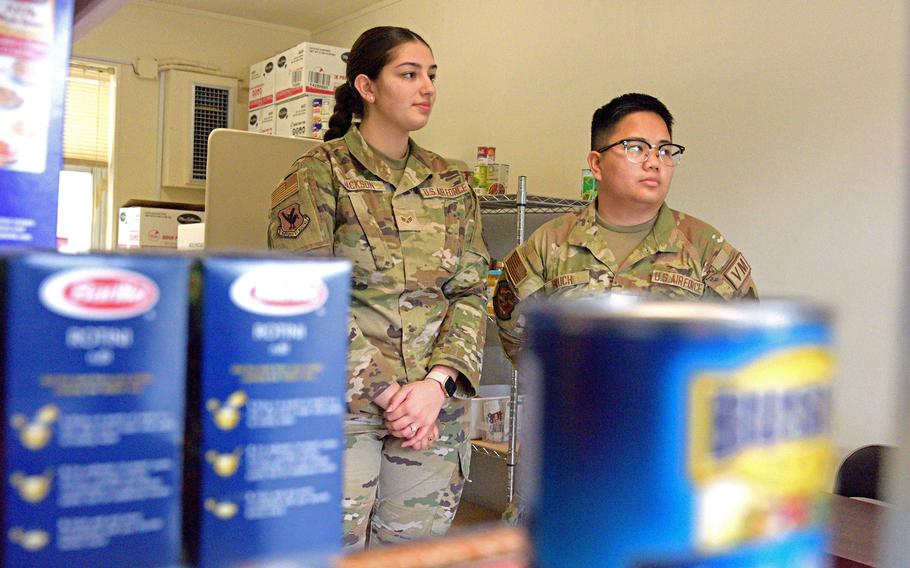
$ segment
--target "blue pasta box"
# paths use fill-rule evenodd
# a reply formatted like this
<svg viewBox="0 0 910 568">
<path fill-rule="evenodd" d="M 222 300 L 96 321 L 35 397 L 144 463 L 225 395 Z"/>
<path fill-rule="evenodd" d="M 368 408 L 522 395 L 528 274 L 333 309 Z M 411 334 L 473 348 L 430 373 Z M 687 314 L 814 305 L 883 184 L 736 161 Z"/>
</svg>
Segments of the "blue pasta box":
<svg viewBox="0 0 910 568">
<path fill-rule="evenodd" d="M 332 556 L 340 552 L 342 528 L 341 500 L 349 294 L 350 290 L 350 265 L 348 261 L 281 257 L 249 258 L 210 257 L 201 262 L 201 297 L 197 304 L 200 324 L 190 352 L 198 353 L 198 381 L 189 378 L 190 408 L 195 408 L 200 420 L 189 420 L 190 427 L 199 426 L 199 432 L 189 432 L 187 479 L 188 496 L 184 529 L 189 562 L 202 567 L 278 566 L 292 568 L 329 565 Z"/>
<path fill-rule="evenodd" d="M 4 566 L 17 567 L 105 566 L 110 568 L 176 566 L 180 560 L 181 454 L 184 430 L 189 261 L 176 257 L 94 255 L 72 256 L 43 252 L 12 255 L 3 265 L 4 310 L 3 457 L 4 502 L 3 507 Z"/>
<path fill-rule="evenodd" d="M 73 0 L 0 0 L 0 189 L 0 245 L 52 249 L 56 247 L 56 227 L 59 173 L 62 161 L 62 138 L 66 80 L 69 62 L 73 7 Z"/>
</svg>

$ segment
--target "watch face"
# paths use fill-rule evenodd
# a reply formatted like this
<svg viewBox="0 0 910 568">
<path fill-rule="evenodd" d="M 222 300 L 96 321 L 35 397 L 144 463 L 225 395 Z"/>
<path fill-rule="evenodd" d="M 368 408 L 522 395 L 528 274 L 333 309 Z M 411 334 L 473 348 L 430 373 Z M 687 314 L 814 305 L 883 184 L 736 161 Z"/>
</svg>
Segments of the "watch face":
<svg viewBox="0 0 910 568">
<path fill-rule="evenodd" d="M 446 380 L 444 387 L 447 394 L 450 397 L 454 395 L 456 390 L 456 385 L 455 380 L 450 377 Z"/>
</svg>

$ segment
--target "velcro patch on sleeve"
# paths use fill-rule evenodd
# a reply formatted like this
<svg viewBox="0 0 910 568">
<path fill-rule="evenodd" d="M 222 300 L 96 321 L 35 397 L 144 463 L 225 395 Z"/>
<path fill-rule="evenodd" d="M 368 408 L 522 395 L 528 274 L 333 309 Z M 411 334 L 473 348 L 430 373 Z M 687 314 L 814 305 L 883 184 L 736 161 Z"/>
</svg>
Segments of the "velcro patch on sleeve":
<svg viewBox="0 0 910 568">
<path fill-rule="evenodd" d="M 514 250 L 504 262 L 510 280 L 515 287 L 519 286 L 528 276 L 528 270 L 523 259 L 517 250 Z"/>
<path fill-rule="evenodd" d="M 271 208 L 275 207 L 291 196 L 297 193 L 298 189 L 298 178 L 297 173 L 293 173 L 284 179 L 280 185 L 271 193 Z"/>
<path fill-rule="evenodd" d="M 296 238 L 309 224 L 311 220 L 310 216 L 301 212 L 300 203 L 294 203 L 278 211 L 279 225 L 277 229 L 278 236 L 285 238 Z"/>
<path fill-rule="evenodd" d="M 493 300 L 494 311 L 498 319 L 506 321 L 510 320 L 514 308 L 518 301 L 516 294 L 507 280 L 502 279 L 497 282 Z"/>
<path fill-rule="evenodd" d="M 350 179 L 341 181 L 342 186 L 349 191 L 385 191 L 386 185 L 384 182 L 375 180 L 368 180 L 360 178 L 356 179 Z"/>
<path fill-rule="evenodd" d="M 651 279 L 652 283 L 658 283 L 681 288 L 700 296 L 704 295 L 705 284 L 685 275 L 663 271 L 656 270 L 652 272 Z"/>
<path fill-rule="evenodd" d="M 424 198 L 440 197 L 445 198 L 455 198 L 470 192 L 471 191 L 470 187 L 465 182 L 452 187 L 428 187 L 420 188 L 419 190 Z"/>
<path fill-rule="evenodd" d="M 751 267 L 742 254 L 738 252 L 723 270 L 723 275 L 730 284 L 738 291 L 750 277 L 751 273 Z"/>
</svg>

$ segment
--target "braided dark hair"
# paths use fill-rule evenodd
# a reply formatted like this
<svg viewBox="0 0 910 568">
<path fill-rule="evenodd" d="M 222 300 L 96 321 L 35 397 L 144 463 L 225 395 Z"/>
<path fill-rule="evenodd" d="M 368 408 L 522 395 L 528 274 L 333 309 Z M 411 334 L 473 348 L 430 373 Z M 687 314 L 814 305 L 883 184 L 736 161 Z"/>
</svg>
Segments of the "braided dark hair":
<svg viewBox="0 0 910 568">
<path fill-rule="evenodd" d="M 426 41 L 416 33 L 406 28 L 387 26 L 382 26 L 369 29 L 361 34 L 352 47 L 348 56 L 346 72 L 347 81 L 335 89 L 335 107 L 329 122 L 329 127 L 324 136 L 325 141 L 343 137 L 350 127 L 355 115 L 362 118 L 364 113 L 363 100 L 354 86 L 354 79 L 362 74 L 375 81 L 382 69 L 389 61 L 392 51 L 402 44 L 414 41 L 418 41 L 429 47 Z"/>
</svg>

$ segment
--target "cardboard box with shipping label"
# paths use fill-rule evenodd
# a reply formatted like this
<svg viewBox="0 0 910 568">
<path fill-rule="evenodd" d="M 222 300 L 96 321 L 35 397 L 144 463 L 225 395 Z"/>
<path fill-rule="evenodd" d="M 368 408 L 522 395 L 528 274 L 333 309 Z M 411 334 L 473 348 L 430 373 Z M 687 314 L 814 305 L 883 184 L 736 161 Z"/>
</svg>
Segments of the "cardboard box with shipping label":
<svg viewBox="0 0 910 568">
<path fill-rule="evenodd" d="M 204 207 L 199 205 L 138 200 L 130 200 L 120 208 L 118 234 L 118 249 L 145 248 L 177 248 L 178 225 L 184 224 L 201 223 L 204 219 Z"/>
<path fill-rule="evenodd" d="M 334 96 L 335 88 L 345 82 L 346 62 L 348 52 L 346 48 L 304 42 L 276 56 L 275 103 L 294 98 L 306 94 Z"/>
</svg>

